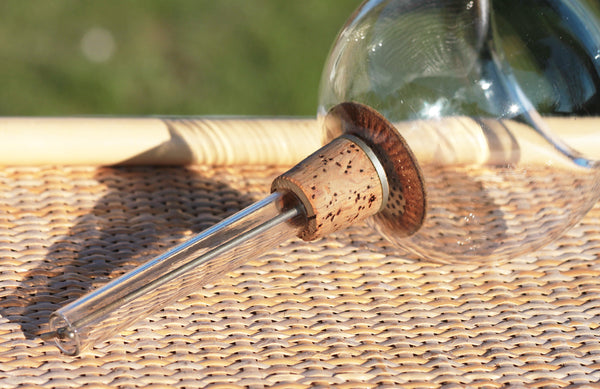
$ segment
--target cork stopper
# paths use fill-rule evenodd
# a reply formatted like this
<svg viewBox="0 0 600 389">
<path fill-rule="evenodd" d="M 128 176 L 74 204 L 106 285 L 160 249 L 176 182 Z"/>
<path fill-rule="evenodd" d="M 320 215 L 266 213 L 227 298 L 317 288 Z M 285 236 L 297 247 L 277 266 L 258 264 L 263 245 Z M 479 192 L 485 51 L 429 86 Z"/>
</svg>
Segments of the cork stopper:
<svg viewBox="0 0 600 389">
<path fill-rule="evenodd" d="M 305 240 L 314 240 L 379 212 L 386 204 L 389 191 L 384 168 L 368 145 L 359 138 L 351 135 L 344 135 L 333 140 L 282 175 L 274 180 L 271 191 L 287 191 L 293 193 L 303 205 L 306 211 L 306 225 L 299 236 Z"/>
<path fill-rule="evenodd" d="M 388 234 L 398 237 L 408 236 L 416 232 L 422 225 L 425 219 L 426 199 L 424 180 L 416 159 L 406 142 L 393 125 L 374 109 L 358 103 L 346 102 L 333 107 L 325 119 L 325 135 L 329 143 L 288 171 L 274 180 L 271 191 L 287 191 L 302 203 L 306 211 L 307 223 L 299 236 L 305 240 L 313 240 L 373 215 L 378 230 L 384 235 Z"/>
<path fill-rule="evenodd" d="M 386 205 L 374 218 L 375 224 L 379 232 L 387 236 L 402 237 L 410 236 L 420 229 L 425 219 L 427 199 L 423 175 L 417 160 L 409 146 L 394 126 L 382 115 L 371 107 L 362 104 L 351 102 L 346 102 L 335 106 L 330 110 L 325 118 L 325 142 L 345 134 L 351 134 L 361 138 L 373 151 L 383 166 L 387 177 L 389 188 L 389 197 Z"/>
</svg>

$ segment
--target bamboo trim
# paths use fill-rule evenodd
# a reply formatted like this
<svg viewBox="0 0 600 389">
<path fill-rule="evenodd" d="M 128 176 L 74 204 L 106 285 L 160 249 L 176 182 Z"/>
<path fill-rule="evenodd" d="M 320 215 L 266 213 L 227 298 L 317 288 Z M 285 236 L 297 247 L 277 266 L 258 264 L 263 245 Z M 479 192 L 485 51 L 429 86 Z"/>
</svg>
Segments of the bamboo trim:
<svg viewBox="0 0 600 389">
<path fill-rule="evenodd" d="M 290 165 L 297 162 L 321 146 L 314 119 L 244 118 L 15 118 L 0 118 L 0 165 L 43 165 L 47 164 L 66 165 L 174 165 L 193 164 L 218 165 Z"/>
<path fill-rule="evenodd" d="M 525 124 L 510 120 L 478 119 L 467 117 L 449 117 L 437 120 L 402 122 L 395 125 L 415 154 L 420 164 L 447 166 L 452 165 L 473 165 L 477 166 L 505 164 L 515 164 L 538 166 L 550 166 L 571 168 L 572 164 L 565 156 L 550 146 L 541 135 Z M 549 132 L 572 149 L 589 159 L 600 160 L 600 118 L 572 117 L 574 118 L 543 118 Z"/>
<path fill-rule="evenodd" d="M 96 118 L 37 118 L 9 117 L 0 119 L 0 166 L 18 165 L 172 165 L 199 164 L 219 166 L 228 165 L 293 165 L 321 146 L 320 129 L 315 119 L 286 118 Z M 434 121 L 418 121 L 395 124 L 422 164 L 484 164 L 515 160 L 515 162 L 547 165 L 556 159 L 556 155 L 544 145 L 542 139 L 532 132 L 517 128 L 523 124 L 509 121 L 478 121 L 465 117 L 455 117 Z M 585 155 L 598 158 L 600 151 L 600 118 L 579 118 L 545 118 L 546 122 L 554 134 Z M 517 134 L 518 138 L 507 136 L 506 128 Z"/>
</svg>

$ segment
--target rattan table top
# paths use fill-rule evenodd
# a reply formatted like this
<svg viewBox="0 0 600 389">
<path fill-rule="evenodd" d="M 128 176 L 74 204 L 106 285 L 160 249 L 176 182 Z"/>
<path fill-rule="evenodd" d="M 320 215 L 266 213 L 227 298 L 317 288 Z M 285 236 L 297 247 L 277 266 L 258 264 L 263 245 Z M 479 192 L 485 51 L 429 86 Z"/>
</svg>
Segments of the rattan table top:
<svg viewBox="0 0 600 389">
<path fill-rule="evenodd" d="M 600 382 L 600 206 L 596 206 L 581 223 L 552 245 L 536 253 L 501 264 L 480 263 L 443 265 L 419 260 L 399 252 L 363 224 L 310 244 L 295 239 L 145 320 L 135 327 L 77 357 L 67 357 L 51 344 L 42 341 L 37 334 L 53 310 L 215 222 L 264 195 L 280 168 L 135 167 L 121 168 L 70 167 L 22 167 L 0 169 L 0 387 L 208 387 L 212 388 L 271 387 L 497 387 L 504 386 L 559 387 Z"/>
</svg>

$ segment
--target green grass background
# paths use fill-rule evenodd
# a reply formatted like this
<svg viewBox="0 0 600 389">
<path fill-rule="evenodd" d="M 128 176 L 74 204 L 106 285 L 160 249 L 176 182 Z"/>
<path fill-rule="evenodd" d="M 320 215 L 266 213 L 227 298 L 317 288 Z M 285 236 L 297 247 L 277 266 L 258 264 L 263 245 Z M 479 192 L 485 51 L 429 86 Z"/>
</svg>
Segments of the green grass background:
<svg viewBox="0 0 600 389">
<path fill-rule="evenodd" d="M 94 1 L 72 0 L 43 0 L 29 1 L 3 0 L 0 5 L 0 115 L 86 115 L 93 114 L 142 115 L 162 114 L 181 115 L 232 114 L 247 115 L 315 115 L 318 85 L 322 68 L 332 42 L 345 21 L 359 4 L 360 0 L 108 0 Z M 101 28 L 111 32 L 115 43 L 114 55 L 106 62 L 95 63 L 86 58 L 81 49 L 82 38 L 91 28 Z"/>
</svg>

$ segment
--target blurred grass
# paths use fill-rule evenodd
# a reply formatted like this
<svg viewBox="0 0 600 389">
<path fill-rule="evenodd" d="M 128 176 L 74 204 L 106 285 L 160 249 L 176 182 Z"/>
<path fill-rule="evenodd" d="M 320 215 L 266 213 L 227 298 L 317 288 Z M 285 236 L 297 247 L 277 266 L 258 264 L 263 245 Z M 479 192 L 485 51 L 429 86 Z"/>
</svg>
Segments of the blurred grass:
<svg viewBox="0 0 600 389">
<path fill-rule="evenodd" d="M 166 114 L 315 115 L 318 85 L 322 67 L 334 38 L 346 19 L 359 4 L 360 0 L 195 0 L 154 0 L 52 1 L 39 0 L 35 1 L 0 1 L 0 115 L 71 115 L 104 114 L 133 115 Z M 112 56 L 102 63 L 90 60 L 82 49 L 82 38 L 93 29 L 108 32 L 114 41 Z"/>
</svg>

